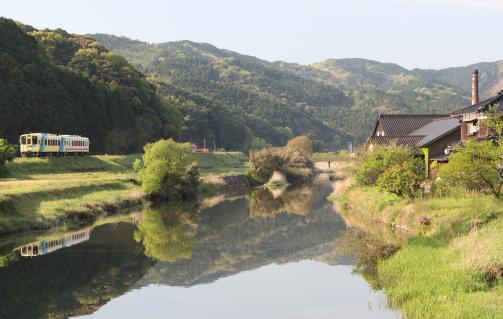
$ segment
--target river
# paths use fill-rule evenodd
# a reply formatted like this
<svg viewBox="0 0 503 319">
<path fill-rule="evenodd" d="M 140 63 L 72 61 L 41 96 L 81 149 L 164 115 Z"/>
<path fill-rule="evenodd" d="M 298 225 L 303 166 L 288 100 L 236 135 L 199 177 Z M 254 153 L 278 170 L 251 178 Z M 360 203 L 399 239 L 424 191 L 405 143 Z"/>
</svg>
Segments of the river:
<svg viewBox="0 0 503 319">
<path fill-rule="evenodd" d="M 400 318 L 399 313 L 388 308 L 383 293 L 372 288 L 354 269 L 361 241 L 346 225 L 327 198 L 332 190 L 332 183 L 323 175 L 311 185 L 272 192 L 265 189 L 257 189 L 246 194 L 227 197 L 222 196 L 196 203 L 173 204 L 156 207 L 103 221 L 98 225 L 64 233 L 41 234 L 29 239 L 20 235 L 2 239 L 0 246 L 0 318 L 220 318 Z"/>
</svg>

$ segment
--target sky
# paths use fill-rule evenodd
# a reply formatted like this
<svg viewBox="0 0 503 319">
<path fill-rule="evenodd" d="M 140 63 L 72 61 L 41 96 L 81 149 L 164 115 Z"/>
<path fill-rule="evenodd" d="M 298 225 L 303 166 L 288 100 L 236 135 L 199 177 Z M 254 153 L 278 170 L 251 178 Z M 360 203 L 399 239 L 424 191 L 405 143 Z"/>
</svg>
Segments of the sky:
<svg viewBox="0 0 503 319">
<path fill-rule="evenodd" d="M 144 0 L 138 1 L 120 0 L 22 0 L 10 1 L 4 0 L 0 7 L 0 15 L 40 28 L 61 28 L 71 33 L 108 33 L 151 42 L 162 42 L 184 40 L 209 43 L 218 47 L 272 61 L 279 60 L 304 64 L 319 62 L 329 58 L 365 58 L 385 62 L 397 63 L 407 68 L 442 68 L 503 59 L 503 41 L 499 41 L 503 11 L 503 0 L 177 0 Z"/>
</svg>

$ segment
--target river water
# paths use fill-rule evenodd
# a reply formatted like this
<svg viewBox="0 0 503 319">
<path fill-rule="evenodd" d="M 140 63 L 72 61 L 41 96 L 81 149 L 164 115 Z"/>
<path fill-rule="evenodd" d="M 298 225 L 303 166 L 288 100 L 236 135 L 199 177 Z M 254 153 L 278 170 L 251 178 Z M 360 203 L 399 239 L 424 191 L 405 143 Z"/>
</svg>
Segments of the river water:
<svg viewBox="0 0 503 319">
<path fill-rule="evenodd" d="M 40 235 L 35 238 L 7 238 L 0 242 L 0 318 L 220 318 L 399 318 L 400 314 L 388 308 L 383 293 L 372 288 L 354 269 L 361 243 L 353 231 L 349 230 L 330 202 L 326 199 L 333 187 L 326 177 L 320 177 L 312 185 L 273 192 L 263 189 L 232 197 L 219 196 L 196 203 L 171 204 L 105 220 L 98 225 L 70 232 Z"/>
</svg>

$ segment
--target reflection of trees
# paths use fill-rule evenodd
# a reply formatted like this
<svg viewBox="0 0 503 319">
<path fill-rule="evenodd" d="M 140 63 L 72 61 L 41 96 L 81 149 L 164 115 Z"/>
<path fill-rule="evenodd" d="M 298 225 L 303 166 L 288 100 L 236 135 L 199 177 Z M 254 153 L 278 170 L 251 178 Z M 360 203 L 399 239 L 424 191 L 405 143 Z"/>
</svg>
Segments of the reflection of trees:
<svg viewBox="0 0 503 319">
<path fill-rule="evenodd" d="M 16 261 L 0 269 L 0 318 L 66 318 L 70 316 L 89 314 L 95 311 L 110 300 L 125 293 L 143 276 L 152 265 L 152 260 L 143 256 L 143 246 L 135 242 L 131 237 L 133 226 L 125 223 L 114 225 L 99 226 L 93 230 L 93 234 L 90 240 L 66 249 L 62 249 L 41 258 L 20 258 Z"/>
<path fill-rule="evenodd" d="M 273 217 L 280 213 L 289 213 L 304 216 L 310 213 L 314 198 L 314 185 L 306 185 L 308 186 L 296 187 L 292 187 L 287 189 L 271 190 L 264 188 L 254 189 L 248 196 L 251 217 Z"/>
<path fill-rule="evenodd" d="M 334 264 L 354 264 L 353 251 L 348 247 L 347 251 L 338 250 L 334 241 L 346 230 L 341 218 L 333 210 L 326 198 L 332 191 L 331 182 L 314 183 L 313 195 L 311 200 L 309 189 L 297 188 L 287 196 L 287 200 L 298 196 L 302 203 L 311 203 L 305 206 L 298 204 L 285 207 L 285 197 L 281 203 L 281 211 L 297 207 L 311 207 L 308 214 L 291 213 L 277 214 L 270 218 L 253 218 L 250 212 L 251 200 L 262 200 L 258 197 L 248 196 L 248 201 L 244 198 L 224 202 L 201 212 L 198 224 L 191 258 L 178 260 L 172 263 L 156 263 L 138 285 L 148 285 L 152 283 L 180 286 L 190 286 L 211 282 L 217 279 L 272 263 L 279 264 L 306 259 L 322 257 Z"/>
<path fill-rule="evenodd" d="M 142 219 L 134 233 L 134 238 L 137 242 L 141 242 L 145 248 L 145 255 L 158 260 L 168 262 L 173 262 L 180 259 L 189 259 L 192 255 L 192 248 L 194 244 L 194 240 L 195 226 L 191 219 L 197 214 L 197 209 L 194 204 L 184 203 L 173 203 L 160 207 L 147 209 L 143 214 Z"/>
</svg>

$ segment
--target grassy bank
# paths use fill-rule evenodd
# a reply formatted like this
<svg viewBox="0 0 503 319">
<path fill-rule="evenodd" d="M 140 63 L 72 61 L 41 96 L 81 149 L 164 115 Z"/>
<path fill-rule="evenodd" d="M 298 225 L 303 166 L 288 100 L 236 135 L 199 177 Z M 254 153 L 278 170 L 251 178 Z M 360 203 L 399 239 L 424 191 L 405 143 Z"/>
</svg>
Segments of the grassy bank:
<svg viewBox="0 0 503 319">
<path fill-rule="evenodd" d="M 332 199 L 338 202 L 341 214 L 345 219 L 365 232 L 380 236 L 377 240 L 385 240 L 401 246 L 397 253 L 387 259 L 379 261 L 377 265 L 378 282 L 384 288 L 392 306 L 401 309 L 407 318 L 503 318 L 503 202 L 488 195 L 462 192 L 451 197 L 437 198 L 431 197 L 412 200 L 404 199 L 388 193 L 383 193 L 372 187 L 362 187 L 349 183 L 344 191 L 336 193 Z M 387 236 L 387 232 L 377 231 L 375 225 L 381 225 L 388 229 L 399 229 L 406 234 L 405 239 Z"/>
<path fill-rule="evenodd" d="M 133 168 L 133 162 L 142 155 L 109 155 L 82 157 L 74 157 L 47 159 L 43 158 L 19 158 L 6 166 L 6 170 L 0 178 L 0 234 L 32 229 L 73 226 L 90 222 L 120 209 L 137 205 L 144 201 L 145 197 L 138 184 Z M 231 175 L 247 172 L 247 159 L 242 153 L 211 153 L 209 154 L 197 154 L 197 159 L 203 179 L 212 175 Z"/>
</svg>

